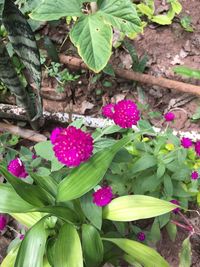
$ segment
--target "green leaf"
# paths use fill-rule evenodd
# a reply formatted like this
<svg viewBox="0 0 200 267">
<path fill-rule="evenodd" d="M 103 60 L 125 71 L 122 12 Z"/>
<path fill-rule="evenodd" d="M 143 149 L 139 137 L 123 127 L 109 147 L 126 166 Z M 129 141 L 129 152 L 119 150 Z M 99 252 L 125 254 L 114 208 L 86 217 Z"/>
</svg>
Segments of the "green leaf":
<svg viewBox="0 0 200 267">
<path fill-rule="evenodd" d="M 177 226 L 174 224 L 170 222 L 166 225 L 166 227 L 167 231 L 171 240 L 174 242 L 176 238 L 177 232 Z"/>
<path fill-rule="evenodd" d="M 82 229 L 82 242 L 83 248 L 84 258 L 86 262 L 86 266 L 89 267 L 95 267 L 100 265 L 100 264 L 103 260 L 103 255 L 104 253 L 103 248 L 103 244 L 99 234 L 97 230 L 91 225 L 83 224 Z"/>
<path fill-rule="evenodd" d="M 187 238 L 183 241 L 181 252 L 179 256 L 180 261 L 179 266 L 180 267 L 190 267 L 192 262 L 191 254 L 192 256 L 191 247 L 190 239 L 189 237 Z"/>
<path fill-rule="evenodd" d="M 48 231 L 46 229 L 45 220 L 46 222 L 46 217 L 42 219 L 31 228 L 26 234 L 23 241 L 22 242 L 18 252 L 15 264 L 15 267 L 43 267 L 43 260 L 45 248 L 46 240 L 48 235 Z"/>
<path fill-rule="evenodd" d="M 118 29 L 122 32 L 126 34 L 130 34 L 134 32 L 138 33 L 139 32 L 141 31 L 141 22 L 139 17 L 133 4 L 130 0 L 104 0 L 100 2 L 98 13 L 101 14 L 104 19 L 114 27 Z"/>
<path fill-rule="evenodd" d="M 176 14 L 179 14 L 181 12 L 182 8 L 182 6 L 178 0 L 170 0 L 171 5 L 173 10 Z"/>
<path fill-rule="evenodd" d="M 150 17 L 152 17 L 154 13 L 154 9 L 152 9 L 147 5 L 146 5 L 143 3 L 139 4 L 138 3 L 137 7 L 141 13 L 145 15 L 150 19 L 152 18 Z"/>
<path fill-rule="evenodd" d="M 200 79 L 200 70 L 191 69 L 191 68 L 183 66 L 177 66 L 179 67 L 174 67 L 173 69 L 175 73 L 181 75 L 193 78 Z"/>
<path fill-rule="evenodd" d="M 59 185 L 58 190 L 57 201 L 60 202 L 75 199 L 83 195 L 88 192 L 93 188 L 101 181 L 110 165 L 116 153 L 125 145 L 130 141 L 130 137 L 125 137 L 119 141 L 111 147 L 106 150 L 101 151 L 97 153 L 87 162 L 81 165 L 77 168 L 72 171 Z"/>
<path fill-rule="evenodd" d="M 53 199 L 46 191 L 39 187 L 38 186 L 29 184 L 14 176 L 6 170 L 6 168 L 2 166 L 0 166 L 0 172 L 13 187 L 19 196 L 29 203 L 36 206 L 40 207 L 53 203 Z"/>
<path fill-rule="evenodd" d="M 70 32 L 70 38 L 73 43 L 77 48 L 79 54 L 88 67 L 95 72 L 99 72 L 106 66 L 111 55 L 112 43 L 112 37 L 113 35 L 111 26 L 103 22 L 103 18 L 97 13 L 85 16 L 81 16 Z"/>
<path fill-rule="evenodd" d="M 71 16 L 78 16 L 78 17 L 82 15 L 81 8 L 81 4 L 79 0 L 55 0 L 57 1 L 51 0 L 43 0 L 38 7 L 34 10 L 32 12 L 30 15 L 31 18 L 35 20 L 44 21 L 58 20 L 62 17 Z"/>
<path fill-rule="evenodd" d="M 0 0 L 0 23 L 2 19 L 2 15 L 4 7 L 5 0 Z"/>
<path fill-rule="evenodd" d="M 22 199 L 9 184 L 0 183 L 0 213 L 21 213 L 28 212 L 34 209 L 34 206 L 31 205 L 27 202 Z"/>
<path fill-rule="evenodd" d="M 171 19 L 166 15 L 155 15 L 157 16 L 153 16 L 151 20 L 156 23 L 160 24 L 161 25 L 168 25 L 172 23 Z"/>
<path fill-rule="evenodd" d="M 33 212 L 31 213 L 21 213 L 23 214 L 17 213 L 10 213 L 11 216 L 15 218 L 15 220 L 16 220 L 21 224 L 22 224 L 28 228 L 32 227 L 35 224 L 44 217 L 44 214 L 37 212 Z"/>
<path fill-rule="evenodd" d="M 156 219 L 155 219 L 153 224 L 152 225 L 150 235 L 151 233 L 151 241 L 153 241 L 155 243 L 161 239 L 161 234 L 158 220 Z"/>
<path fill-rule="evenodd" d="M 1 264 L 1 267 L 14 267 L 15 262 L 19 247 L 18 245 L 17 247 L 15 247 L 12 249 L 11 250 L 5 258 Z"/>
<path fill-rule="evenodd" d="M 173 186 L 170 176 L 167 174 L 165 174 L 164 177 L 164 187 L 165 193 L 166 195 L 171 197 L 173 194 Z"/>
<path fill-rule="evenodd" d="M 111 201 L 111 203 L 106 206 L 103 210 L 103 218 L 105 219 L 117 221 L 131 221 L 141 219 L 150 218 L 164 214 L 173 210 L 176 206 L 169 202 L 155 198 L 147 196 L 139 195 L 128 195 L 130 196 L 125 196 L 119 197 Z"/>
<path fill-rule="evenodd" d="M 145 170 L 154 166 L 157 164 L 157 160 L 154 156 L 147 154 L 144 155 L 138 160 L 134 163 L 131 169 L 132 174 L 134 174 L 141 171 Z"/>
<path fill-rule="evenodd" d="M 166 262 L 167 261 L 163 258 L 153 249 L 138 242 L 127 239 L 115 238 L 102 238 L 103 240 L 111 242 L 118 246 L 121 249 L 126 253 L 134 258 L 134 259 L 145 267 L 153 267 L 157 266 L 161 267 L 170 267 L 170 265 Z"/>
<path fill-rule="evenodd" d="M 77 232 L 73 225 L 68 224 L 64 224 L 60 230 L 59 233 L 58 238 L 55 245 L 55 250 L 54 265 L 57 267 L 83 267 L 83 260 L 81 244 L 78 233 Z"/>
<path fill-rule="evenodd" d="M 101 230 L 102 222 L 102 208 L 96 205 L 92 202 L 92 196 L 91 192 L 88 193 L 82 196 L 81 201 L 81 206 L 84 214 L 87 218 L 94 226 L 100 230 Z"/>
<path fill-rule="evenodd" d="M 126 254 L 123 256 L 123 258 L 127 263 L 131 264 L 131 267 L 133 265 L 135 267 L 142 267 L 142 265 L 140 263 L 136 262 L 134 257 L 130 255 Z"/>
</svg>

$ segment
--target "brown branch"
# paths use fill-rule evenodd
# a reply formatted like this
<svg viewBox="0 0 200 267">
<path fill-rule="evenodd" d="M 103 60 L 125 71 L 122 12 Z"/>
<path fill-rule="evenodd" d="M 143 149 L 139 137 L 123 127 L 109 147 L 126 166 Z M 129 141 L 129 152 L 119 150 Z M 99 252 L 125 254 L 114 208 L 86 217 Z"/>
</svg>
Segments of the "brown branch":
<svg viewBox="0 0 200 267">
<path fill-rule="evenodd" d="M 19 126 L 15 126 L 0 122 L 0 127 L 1 131 L 4 131 L 9 132 L 13 134 L 17 135 L 25 139 L 27 139 L 35 142 L 39 142 L 46 141 L 47 139 L 47 137 L 32 130 L 30 130 L 18 127 Z"/>
<path fill-rule="evenodd" d="M 130 80 L 137 81 L 142 83 L 154 85 L 170 89 L 192 94 L 200 96 L 200 86 L 198 86 L 182 82 L 160 77 L 155 77 L 151 75 L 147 74 L 138 73 L 133 71 L 120 69 L 118 68 L 114 68 L 114 70 L 115 74 L 122 78 L 124 78 Z M 60 56 L 60 60 L 63 64 L 79 68 L 88 69 L 86 65 L 81 59 L 61 54 Z"/>
</svg>

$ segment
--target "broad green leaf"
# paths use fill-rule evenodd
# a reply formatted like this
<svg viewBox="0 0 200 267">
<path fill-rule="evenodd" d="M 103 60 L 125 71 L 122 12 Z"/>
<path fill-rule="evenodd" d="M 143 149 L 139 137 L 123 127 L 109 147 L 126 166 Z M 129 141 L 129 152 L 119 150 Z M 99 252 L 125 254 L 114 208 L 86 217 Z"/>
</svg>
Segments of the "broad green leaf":
<svg viewBox="0 0 200 267">
<path fill-rule="evenodd" d="M 100 265 L 100 264 L 103 260 L 103 255 L 104 253 L 103 248 L 103 244 L 101 239 L 99 233 L 94 226 L 85 224 L 83 224 L 82 229 L 82 240 L 83 252 L 84 258 L 86 262 L 86 266 L 89 267 L 95 267 Z"/>
<path fill-rule="evenodd" d="M 55 250 L 54 265 L 57 267 L 83 267 L 83 260 L 81 244 L 79 236 L 77 231 L 74 226 L 71 225 L 66 223 L 62 227 L 59 232 L 58 238 L 55 245 Z"/>
<path fill-rule="evenodd" d="M 81 4 L 79 0 L 53 0 L 43 0 L 39 6 L 34 10 L 32 12 L 30 15 L 31 18 L 35 20 L 44 21 L 58 20 L 62 17 L 71 16 L 78 16 L 78 17 L 82 15 L 81 8 Z"/>
<path fill-rule="evenodd" d="M 0 182 L 0 213 L 21 213 L 28 212 L 32 210 L 34 210 L 34 206 L 23 200 L 15 191 L 11 186 L 3 183 L 1 184 Z"/>
<path fill-rule="evenodd" d="M 165 174 L 164 177 L 164 190 L 166 195 L 170 197 L 173 196 L 173 186 L 170 176 L 167 174 Z"/>
<path fill-rule="evenodd" d="M 106 150 L 98 152 L 87 162 L 81 165 L 77 168 L 72 171 L 59 185 L 58 189 L 57 202 L 61 202 L 78 198 L 88 192 L 92 189 L 101 181 L 110 165 L 116 153 L 125 145 L 130 141 L 130 137 L 125 137 L 119 141 L 111 147 Z"/>
<path fill-rule="evenodd" d="M 183 241 L 181 252 L 179 256 L 180 261 L 179 266 L 180 267 L 190 267 L 192 262 L 191 254 L 192 256 L 191 247 L 190 239 L 189 237 L 187 238 Z"/>
<path fill-rule="evenodd" d="M 77 48 L 79 54 L 88 67 L 95 72 L 99 72 L 106 66 L 111 55 L 112 43 L 112 39 L 113 35 L 111 26 L 103 22 L 103 17 L 97 13 L 92 14 L 85 16 L 81 16 L 72 29 L 70 33 L 70 38 L 73 43 Z"/>
<path fill-rule="evenodd" d="M 153 16 L 154 12 L 154 9 L 152 9 L 147 5 L 146 5 L 143 3 L 139 4 L 138 3 L 137 7 L 142 14 L 146 15 L 149 19 Z"/>
<path fill-rule="evenodd" d="M 118 29 L 122 32 L 126 34 L 129 34 L 135 32 L 137 33 L 141 31 L 141 22 L 139 17 L 133 4 L 130 0 L 104 0 L 100 2 L 98 14 L 101 14 L 104 19 L 114 27 Z"/>
<path fill-rule="evenodd" d="M 20 246 L 17 256 L 15 264 L 15 267 L 43 267 L 43 259 L 45 250 L 46 240 L 48 236 L 48 231 L 46 228 L 45 222 L 47 218 L 43 218 L 30 229 L 26 234 Z"/>
<path fill-rule="evenodd" d="M 165 259 L 161 257 L 159 253 L 158 253 L 153 249 L 149 247 L 138 242 L 127 239 L 115 238 L 102 238 L 104 241 L 108 241 L 113 243 L 116 245 L 126 253 L 134 258 L 134 259 L 145 267 L 153 267 L 157 266 L 161 267 L 170 267 L 170 266 Z"/>
<path fill-rule="evenodd" d="M 111 201 L 111 203 L 106 206 L 103 210 L 103 218 L 105 219 L 117 221 L 130 221 L 148 218 L 150 218 L 164 214 L 173 210 L 176 206 L 173 204 L 169 202 L 155 198 L 147 196 L 139 195 L 128 195 L 130 196 L 125 196 L 119 197 Z"/>
<path fill-rule="evenodd" d="M 142 265 L 140 263 L 136 262 L 134 257 L 130 255 L 126 254 L 123 256 L 123 259 L 128 263 L 134 266 L 135 267 L 142 267 Z"/>
<path fill-rule="evenodd" d="M 39 207 L 53 203 L 53 197 L 49 195 L 46 191 L 39 187 L 38 186 L 29 184 L 14 176 L 6 170 L 6 168 L 2 166 L 0 166 L 0 172 L 13 187 L 17 194 L 26 201 L 31 204 Z"/>
<path fill-rule="evenodd" d="M 166 227 L 167 231 L 171 240 L 174 242 L 176 238 L 177 232 L 177 226 L 174 224 L 170 222 L 166 225 Z"/>
<path fill-rule="evenodd" d="M 10 213 L 10 215 L 16 219 L 20 224 L 22 224 L 28 228 L 32 227 L 35 224 L 44 217 L 44 214 L 37 212 L 33 212 L 31 213 L 21 213 L 23 214 L 17 213 Z"/>
<path fill-rule="evenodd" d="M 174 67 L 173 70 L 175 73 L 181 75 L 193 78 L 200 79 L 200 70 L 191 69 L 191 68 L 183 66 L 177 66 L 179 67 Z"/>
<path fill-rule="evenodd" d="M 161 25 L 168 25 L 172 23 L 172 20 L 166 15 L 155 15 L 157 16 L 153 16 L 151 20 L 156 23 L 160 24 Z"/>
<path fill-rule="evenodd" d="M 171 5 L 173 10 L 176 14 L 179 14 L 181 12 L 182 8 L 182 6 L 180 2 L 178 1 L 180 0 L 170 0 Z"/>
<path fill-rule="evenodd" d="M 34 173 L 30 173 L 30 175 L 37 185 L 44 189 L 53 196 L 55 197 L 57 193 L 57 187 L 58 185 L 56 181 L 50 176 L 40 176 Z"/>
<path fill-rule="evenodd" d="M 92 193 L 90 192 L 82 196 L 81 201 L 81 206 L 84 213 L 84 214 L 87 218 L 94 226 L 100 230 L 101 230 L 102 222 L 102 208 L 94 204 L 92 200 Z"/>
<path fill-rule="evenodd" d="M 157 160 L 154 156 L 147 154 L 144 155 L 134 163 L 131 169 L 131 171 L 133 174 L 147 169 L 156 165 L 157 164 Z"/>
<path fill-rule="evenodd" d="M 12 249 L 11 250 L 5 258 L 1 264 L 1 267 L 14 267 L 15 262 L 19 247 L 18 245 L 17 247 L 15 247 Z"/>
</svg>

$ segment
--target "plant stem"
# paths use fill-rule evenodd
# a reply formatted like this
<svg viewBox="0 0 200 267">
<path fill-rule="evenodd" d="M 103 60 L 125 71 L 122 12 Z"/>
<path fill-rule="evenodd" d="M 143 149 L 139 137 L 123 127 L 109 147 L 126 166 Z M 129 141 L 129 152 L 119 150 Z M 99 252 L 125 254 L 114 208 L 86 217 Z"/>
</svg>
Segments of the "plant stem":
<svg viewBox="0 0 200 267">
<path fill-rule="evenodd" d="M 92 13 L 96 13 L 98 9 L 97 3 L 96 2 L 92 2 L 90 3 L 91 11 Z"/>
</svg>

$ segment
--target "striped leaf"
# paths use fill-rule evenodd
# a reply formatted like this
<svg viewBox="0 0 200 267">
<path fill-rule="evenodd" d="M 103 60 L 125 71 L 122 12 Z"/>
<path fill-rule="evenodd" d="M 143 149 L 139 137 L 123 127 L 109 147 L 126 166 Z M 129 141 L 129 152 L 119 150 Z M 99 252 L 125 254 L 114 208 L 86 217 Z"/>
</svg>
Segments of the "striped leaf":
<svg viewBox="0 0 200 267">
<path fill-rule="evenodd" d="M 37 98 L 38 96 L 37 104 L 38 112 L 37 117 L 41 116 L 42 110 L 42 106 L 39 92 L 41 84 L 41 68 L 39 51 L 35 39 L 35 37 L 30 26 L 27 21 L 25 17 L 21 12 L 16 6 L 12 0 L 6 0 L 5 3 L 3 12 L 2 17 L 2 21 L 8 34 L 9 39 L 17 54 L 29 72 L 31 76 L 35 83 L 37 90 Z"/>
<path fill-rule="evenodd" d="M 18 245 L 17 247 L 15 247 L 12 249 L 11 250 L 8 254 L 3 261 L 1 265 L 1 267 L 14 267 L 15 262 L 19 247 Z"/>
</svg>

